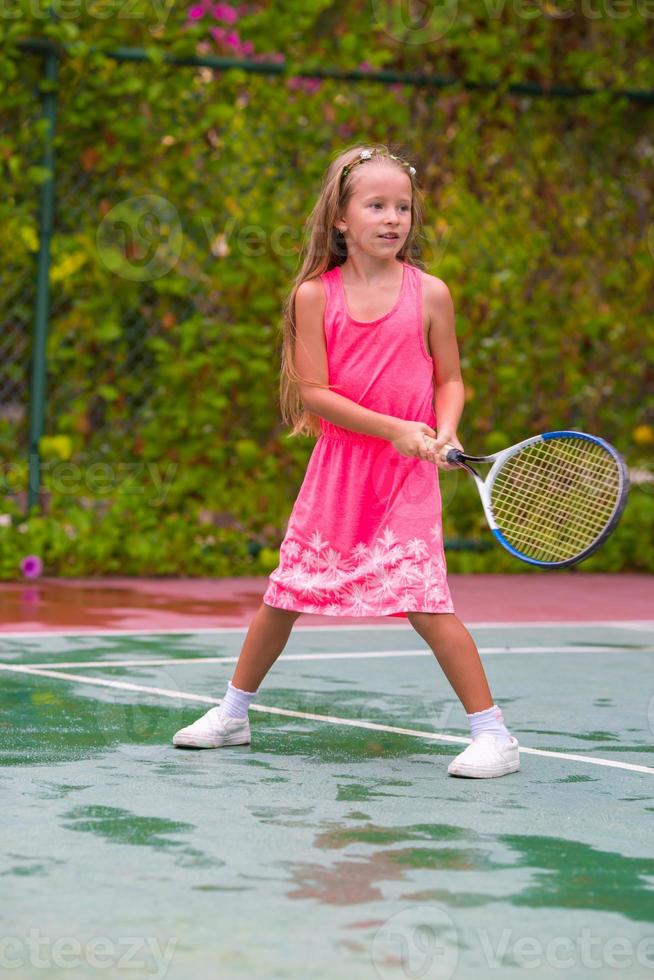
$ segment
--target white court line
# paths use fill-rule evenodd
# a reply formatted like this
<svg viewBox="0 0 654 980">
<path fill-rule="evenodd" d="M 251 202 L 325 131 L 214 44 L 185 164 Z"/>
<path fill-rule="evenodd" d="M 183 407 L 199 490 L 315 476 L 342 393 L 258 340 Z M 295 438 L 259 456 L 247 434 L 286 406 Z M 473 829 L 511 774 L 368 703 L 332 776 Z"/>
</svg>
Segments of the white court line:
<svg viewBox="0 0 654 980">
<path fill-rule="evenodd" d="M 2 669 L 33 676 L 39 676 L 76 681 L 83 684 L 89 684 L 142 693 L 155 694 L 159 696 L 211 704 L 220 704 L 223 699 L 156 687 L 136 685 L 129 682 L 115 681 L 54 671 L 16 666 L 3 665 Z M 317 721 L 363 729 L 388 732 L 394 734 L 404 734 L 449 743 L 468 744 L 473 740 L 464 737 L 443 735 L 414 729 L 410 729 L 332 716 L 252 704 L 251 709 L 264 713 Z M 520 745 L 520 752 L 545 757 L 566 759 L 591 764 L 654 775 L 654 768 L 611 760 L 595 758 L 577 754 L 535 749 Z"/>
<path fill-rule="evenodd" d="M 214 657 L 203 656 L 195 657 L 152 659 L 38 662 L 14 665 L 0 661 L 0 668 L 18 666 L 34 669 L 45 668 L 56 670 L 72 668 L 117 667 L 143 667 L 193 664 L 237 663 L 239 656 L 220 656 Z M 639 653 L 650 654 L 654 653 L 654 647 L 618 648 L 613 646 L 601 645 L 589 646 L 573 646 L 550 647 L 546 646 L 502 647 L 479 647 L 479 653 L 483 655 L 504 654 L 516 655 L 529 654 L 547 654 L 608 653 L 618 655 L 629 653 Z M 421 656 L 434 656 L 433 651 L 429 649 L 372 651 L 330 652 L 299 654 L 290 654 L 282 653 L 277 663 L 288 660 L 299 661 L 406 657 Z"/>
<path fill-rule="evenodd" d="M 244 626 L 234 627 L 202 627 L 142 629 L 111 629 L 97 630 L 90 628 L 86 630 L 63 630 L 0 631 L 0 639 L 70 637 L 189 635 L 213 635 L 246 634 L 250 624 Z M 577 621 L 483 622 L 465 622 L 467 629 L 498 629 L 507 630 L 523 628 L 528 629 L 599 628 L 613 627 L 621 629 L 654 630 L 654 620 L 633 620 Z M 390 630 L 414 631 L 409 622 L 405 624 L 360 624 L 325 626 L 294 625 L 293 632 L 314 632 Z"/>
<path fill-rule="evenodd" d="M 618 627 L 635 631 L 652 631 L 654 628 L 654 623 L 635 621 L 628 623 L 607 623 L 607 626 L 611 626 Z"/>
</svg>

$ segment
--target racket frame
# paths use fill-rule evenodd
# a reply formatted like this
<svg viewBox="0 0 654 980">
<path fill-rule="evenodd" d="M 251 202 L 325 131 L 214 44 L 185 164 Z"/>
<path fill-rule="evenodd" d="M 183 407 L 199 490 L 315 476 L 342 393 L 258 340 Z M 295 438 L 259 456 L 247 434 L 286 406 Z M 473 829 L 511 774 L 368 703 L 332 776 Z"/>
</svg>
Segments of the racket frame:
<svg viewBox="0 0 654 980">
<path fill-rule="evenodd" d="M 487 522 L 498 543 L 514 556 L 525 562 L 539 567 L 562 568 L 577 564 L 586 558 L 600 546 L 616 526 L 626 503 L 630 484 L 628 468 L 623 458 L 612 445 L 599 437 L 575 430 L 557 430 L 530 437 L 496 453 L 484 456 L 473 456 L 453 448 L 448 451 L 445 458 L 448 463 L 460 465 L 472 475 L 476 483 Z M 617 464 L 619 475 L 619 491 L 613 511 L 605 527 L 595 540 L 581 552 L 571 558 L 560 561 L 547 562 L 526 556 L 508 542 L 498 527 L 491 508 L 491 492 L 498 473 L 506 461 L 526 446 L 563 437 L 571 437 L 580 438 L 600 445 L 610 454 Z M 488 462 L 493 464 L 484 480 L 467 462 Z"/>
</svg>

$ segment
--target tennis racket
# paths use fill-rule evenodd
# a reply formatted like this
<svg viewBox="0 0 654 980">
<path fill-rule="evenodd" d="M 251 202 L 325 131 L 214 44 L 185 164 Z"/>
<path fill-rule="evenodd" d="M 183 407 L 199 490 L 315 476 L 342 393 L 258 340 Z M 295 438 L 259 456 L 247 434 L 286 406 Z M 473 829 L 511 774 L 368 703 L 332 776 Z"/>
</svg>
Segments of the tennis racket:
<svg viewBox="0 0 654 980">
<path fill-rule="evenodd" d="M 552 431 L 529 438 L 499 452 L 485 456 L 472 456 L 446 444 L 441 451 L 441 458 L 452 464 L 458 464 L 474 477 L 489 526 L 499 543 L 514 556 L 530 564 L 548 567 L 567 567 L 582 561 L 598 548 L 616 526 L 626 502 L 629 488 L 629 474 L 624 460 L 612 445 L 600 438 L 578 431 Z M 481 478 L 469 462 L 493 464 L 485 479 Z"/>
</svg>

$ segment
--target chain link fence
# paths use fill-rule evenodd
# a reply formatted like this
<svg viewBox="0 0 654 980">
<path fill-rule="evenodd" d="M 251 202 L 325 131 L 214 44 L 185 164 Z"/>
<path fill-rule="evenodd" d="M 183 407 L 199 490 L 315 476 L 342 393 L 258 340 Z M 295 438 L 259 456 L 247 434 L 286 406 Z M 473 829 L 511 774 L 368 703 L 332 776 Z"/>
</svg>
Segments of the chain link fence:
<svg viewBox="0 0 654 980">
<path fill-rule="evenodd" d="M 276 84 L 280 103 L 292 97 L 278 79 L 238 71 L 217 72 L 211 62 L 182 66 L 157 64 L 133 53 L 127 61 L 106 52 L 87 75 L 67 65 L 55 92 L 57 124 L 53 146 L 55 203 L 51 230 L 44 226 L 42 157 L 48 126 L 43 114 L 45 54 L 26 50 L 10 109 L 0 125 L 0 151 L 9 133 L 19 149 L 15 157 L 4 155 L 11 191 L 0 208 L 4 260 L 0 272 L 3 315 L 0 336 L 0 450 L 5 460 L 16 459 L 18 446 L 29 446 L 32 408 L 32 450 L 40 446 L 40 437 L 58 441 L 58 460 L 70 457 L 69 442 L 81 473 L 101 463 L 116 471 L 146 458 L 163 472 L 168 464 L 175 469 L 178 500 L 205 489 L 208 469 L 215 473 L 214 508 L 229 510 L 225 486 L 238 499 L 234 456 L 227 444 L 242 443 L 241 463 L 250 451 L 247 441 L 274 455 L 284 426 L 269 419 L 278 376 L 274 332 L 282 297 L 270 284 L 270 252 L 285 270 L 279 281 L 292 279 L 307 202 L 298 197 L 295 169 L 302 165 L 309 186 L 318 182 L 336 130 L 343 141 L 351 135 L 326 112 L 325 125 L 309 128 L 300 103 L 287 119 L 273 117 L 267 99 Z M 38 302 L 39 247 L 52 232 L 40 254 L 40 271 L 48 283 L 47 380 L 42 418 L 31 380 L 35 310 Z M 354 118 L 383 119 L 382 85 L 350 89 L 348 110 Z M 269 517 L 280 510 L 278 499 L 264 493 L 252 525 L 272 542 L 277 536 Z M 52 472 L 45 466 L 23 495 L 26 510 L 52 490 Z M 417 113 L 408 96 L 398 110 L 396 129 L 408 131 L 414 115 L 427 118 L 424 104 Z M 342 98 L 342 80 L 322 79 L 321 105 L 332 106 Z M 307 445 L 298 440 L 289 457 L 288 484 L 302 471 Z M 493 546 L 485 540 L 448 540 L 448 546 L 481 550 Z M 387 71 L 384 85 L 398 86 L 400 76 Z M 208 448 L 191 447 L 191 436 L 199 434 Z M 220 259 L 237 252 L 237 261 L 215 268 Z M 179 98 L 160 98 L 172 85 Z M 87 495 L 83 481 L 77 492 L 82 504 Z M 103 99 L 110 74 L 112 100 Z M 258 215 L 257 227 L 247 225 L 250 213 Z M 297 157 L 301 130 L 304 159 Z"/>
<path fill-rule="evenodd" d="M 27 446 L 30 399 L 29 368 L 32 355 L 32 342 L 36 293 L 36 256 L 39 240 L 38 225 L 39 191 L 29 179 L 41 163 L 42 132 L 41 109 L 37 88 L 42 72 L 41 58 L 25 56 L 23 75 L 10 86 L 4 112 L 0 119 L 0 144 L 5 185 L 0 203 L 0 238 L 3 261 L 0 265 L 0 307 L 2 311 L 2 323 L 0 331 L 0 435 L 3 458 L 8 459 L 14 455 L 16 445 Z M 10 139 L 17 152 L 13 155 L 9 149 Z"/>
</svg>

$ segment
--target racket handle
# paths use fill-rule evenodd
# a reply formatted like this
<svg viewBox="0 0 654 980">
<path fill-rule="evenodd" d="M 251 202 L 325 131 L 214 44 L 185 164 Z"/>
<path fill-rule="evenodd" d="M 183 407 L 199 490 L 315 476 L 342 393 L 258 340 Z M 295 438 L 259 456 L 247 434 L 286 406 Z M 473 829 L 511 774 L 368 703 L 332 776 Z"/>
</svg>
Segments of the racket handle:
<svg viewBox="0 0 654 980">
<path fill-rule="evenodd" d="M 447 443 L 442 447 L 441 458 L 444 459 L 447 463 L 454 464 L 462 462 L 464 458 L 464 454 L 459 450 Z"/>
</svg>

